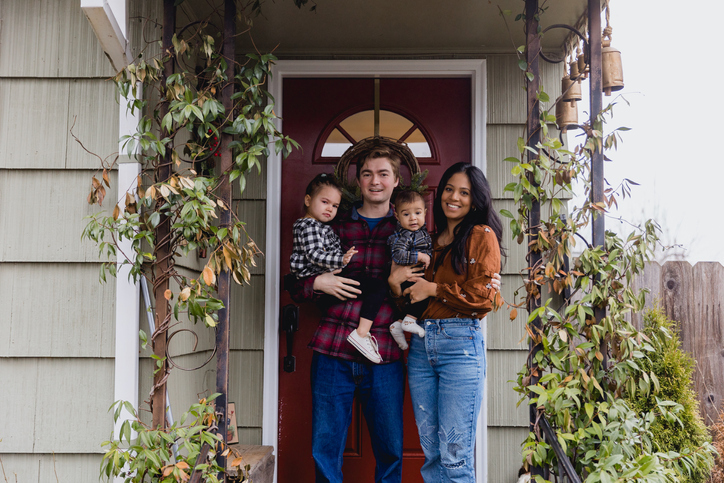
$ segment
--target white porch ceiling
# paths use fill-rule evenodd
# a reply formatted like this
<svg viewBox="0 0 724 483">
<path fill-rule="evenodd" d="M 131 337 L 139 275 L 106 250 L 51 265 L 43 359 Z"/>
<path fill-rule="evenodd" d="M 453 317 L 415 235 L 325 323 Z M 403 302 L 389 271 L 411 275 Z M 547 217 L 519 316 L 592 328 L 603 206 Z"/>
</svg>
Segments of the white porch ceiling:
<svg viewBox="0 0 724 483">
<path fill-rule="evenodd" d="M 309 11 L 312 1 L 299 10 L 291 0 L 268 0 L 262 4 L 262 17 L 255 18 L 252 32 L 255 44 L 263 53 L 277 47 L 276 54 L 283 57 L 305 56 L 457 55 L 462 56 L 492 53 L 512 53 L 516 47 L 524 43 L 523 21 L 514 22 L 515 16 L 523 11 L 524 1 L 517 0 L 316 0 L 316 11 Z M 541 16 L 541 27 L 557 23 L 575 24 L 586 10 L 586 0 L 544 0 L 540 3 L 547 9 Z M 547 33 L 543 39 L 543 47 L 548 51 L 558 50 L 569 31 L 557 29 Z M 187 0 L 183 5 L 184 11 L 192 17 L 203 18 L 208 12 L 200 1 Z M 250 46 L 249 34 L 240 35 L 240 46 L 247 50 Z M 513 13 L 503 19 L 499 10 L 509 10 Z"/>
</svg>

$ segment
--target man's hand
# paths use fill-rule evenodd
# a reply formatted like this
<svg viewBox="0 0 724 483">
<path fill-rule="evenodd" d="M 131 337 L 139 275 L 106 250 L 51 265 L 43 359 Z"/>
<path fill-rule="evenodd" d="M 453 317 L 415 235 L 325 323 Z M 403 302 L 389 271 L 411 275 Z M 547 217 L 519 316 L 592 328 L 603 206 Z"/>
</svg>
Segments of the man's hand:
<svg viewBox="0 0 724 483">
<path fill-rule="evenodd" d="M 359 289 L 354 287 L 359 285 L 358 281 L 352 279 L 336 276 L 342 270 L 336 270 L 332 272 L 327 272 L 317 276 L 314 281 L 313 288 L 316 291 L 320 291 L 333 296 L 341 300 L 354 299 L 362 293 Z"/>
<path fill-rule="evenodd" d="M 359 252 L 358 251 L 354 249 L 356 248 L 353 246 L 347 251 L 343 257 L 343 261 L 344 265 L 347 265 L 350 261 L 353 256 L 354 255 Z"/>
<path fill-rule="evenodd" d="M 418 253 L 417 257 L 418 261 L 418 263 L 422 263 L 425 269 L 429 266 L 431 260 L 429 255 L 425 253 Z"/>
</svg>

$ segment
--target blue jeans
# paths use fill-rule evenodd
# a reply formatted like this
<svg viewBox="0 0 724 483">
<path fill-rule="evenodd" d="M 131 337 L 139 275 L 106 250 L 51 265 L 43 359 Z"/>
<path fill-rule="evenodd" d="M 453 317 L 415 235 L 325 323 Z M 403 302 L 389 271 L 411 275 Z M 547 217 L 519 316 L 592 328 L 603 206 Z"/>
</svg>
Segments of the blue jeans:
<svg viewBox="0 0 724 483">
<path fill-rule="evenodd" d="M 421 472 L 425 482 L 475 482 L 474 459 L 475 436 L 477 420 L 480 410 L 485 377 L 485 362 L 484 341 L 478 319 L 452 319 L 428 320 L 421 321 L 426 333 L 424 338 L 412 336 L 408 361 L 408 379 L 415 418 L 425 459 Z"/>
<path fill-rule="evenodd" d="M 312 451 L 315 464 L 316 482 L 342 483 L 343 454 L 355 396 L 359 399 L 367 424 L 376 461 L 375 483 L 400 483 L 402 471 L 403 435 L 403 413 L 402 409 L 404 390 L 403 363 L 399 361 L 386 364 L 364 364 L 331 357 L 315 352 L 312 359 L 311 376 L 313 407 L 312 432 Z"/>
</svg>

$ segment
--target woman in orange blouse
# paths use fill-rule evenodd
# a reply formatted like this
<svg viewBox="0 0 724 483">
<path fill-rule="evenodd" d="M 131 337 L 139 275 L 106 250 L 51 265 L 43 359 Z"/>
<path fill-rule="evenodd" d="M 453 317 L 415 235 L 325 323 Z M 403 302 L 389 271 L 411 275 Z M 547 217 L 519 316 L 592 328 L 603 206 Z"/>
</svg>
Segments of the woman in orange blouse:
<svg viewBox="0 0 724 483">
<path fill-rule="evenodd" d="M 500 247 L 502 224 L 492 206 L 490 187 L 481 170 L 469 164 L 459 163 L 450 167 L 442 177 L 433 206 L 433 214 L 437 231 L 432 260 L 423 277 L 413 276 L 414 285 L 403 292 L 415 303 L 429 298 L 429 305 L 418 322 L 425 330 L 425 337 L 412 336 L 408 361 L 408 379 L 421 445 L 425 455 L 425 462 L 421 470 L 425 482 L 475 482 L 474 462 L 475 430 L 480 409 L 485 376 L 485 350 L 480 321 L 489 312 L 497 307 L 500 299 L 495 279 L 501 268 L 502 251 Z M 400 286 L 392 275 L 389 281 L 393 292 L 399 295 Z"/>
</svg>

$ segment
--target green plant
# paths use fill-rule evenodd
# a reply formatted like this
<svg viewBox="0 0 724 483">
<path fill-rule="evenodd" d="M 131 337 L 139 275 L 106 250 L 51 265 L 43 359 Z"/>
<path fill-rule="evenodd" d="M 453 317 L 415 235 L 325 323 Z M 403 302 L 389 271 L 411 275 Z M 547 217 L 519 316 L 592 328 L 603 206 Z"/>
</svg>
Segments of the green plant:
<svg viewBox="0 0 724 483">
<path fill-rule="evenodd" d="M 659 392 L 657 375 L 641 364 L 656 349 L 627 320 L 628 313 L 642 311 L 646 293 L 633 291 L 630 283 L 651 257 L 658 240 L 658 225 L 651 219 L 624 237 L 608 231 L 599 247 L 585 240 L 592 224 L 631 193 L 631 180 L 605 190 L 602 199 L 591 200 L 593 157 L 608 156 L 621 140 L 625 127 L 609 128 L 615 102 L 593 114 L 592 120 L 584 125 L 580 144 L 568 150 L 548 129 L 556 118 L 543 108 L 534 131 L 517 140 L 518 156 L 506 158 L 516 180 L 506 186 L 517 206 L 517 213 L 501 210 L 501 214 L 508 218 L 514 240 L 527 246 L 530 264 L 523 275 L 526 306 L 531 307 L 527 328 L 532 349 L 528 363 L 519 371 L 515 390 L 521 394 L 520 403 L 532 404 L 537 417 L 533 429 L 523 444 L 524 465 L 550 468 L 553 476 L 559 477 L 559 464 L 551 442 L 544 439 L 540 421 L 544 416 L 553 429 L 558 443 L 578 474 L 588 483 L 641 481 L 652 482 L 673 482 L 678 480 L 681 454 L 659 451 L 651 437 L 651 428 L 659 417 L 676 422 L 683 408 L 678 403 L 659 398 L 648 411 L 639 411 L 631 407 L 625 397 Z M 579 206 L 568 207 L 566 200 L 575 183 L 582 187 L 588 198 Z M 521 59 L 518 64 L 529 82 L 535 78 L 526 61 Z M 539 104 L 551 103 L 549 95 L 540 90 L 535 93 Z M 584 246 L 579 255 L 568 264 L 575 247 L 582 239 Z M 539 205 L 541 218 L 531 215 Z"/>
<path fill-rule="evenodd" d="M 154 429 L 143 423 L 130 403 L 121 401 L 114 403 L 110 409 L 114 411 L 114 419 L 117 423 L 124 409 L 130 413 L 133 419 L 124 421 L 121 426 L 119 440 L 112 439 L 103 443 L 107 449 L 101 461 L 101 476 L 108 480 L 112 477 L 119 477 L 126 483 L 156 482 L 161 483 L 187 482 L 194 471 L 201 472 L 201 481 L 215 483 L 219 481 L 218 475 L 226 470 L 216 465 L 216 451 L 225 451 L 228 455 L 228 450 L 221 448 L 223 442 L 216 432 L 217 415 L 214 410 L 213 400 L 219 395 L 215 394 L 206 399 L 202 399 L 197 403 L 192 405 L 179 421 L 163 429 Z M 239 474 L 245 474 L 238 457 L 231 465 L 238 468 Z M 208 452 L 203 452 L 205 445 Z"/>
<path fill-rule="evenodd" d="M 648 357 L 638 362 L 642 370 L 642 375 L 648 374 L 655 375 L 659 388 L 658 392 L 648 390 L 645 378 L 641 377 L 638 383 L 641 390 L 633 394 L 627 395 L 627 401 L 633 410 L 641 414 L 655 412 L 660 400 L 673 401 L 681 406 L 681 410 L 676 414 L 677 418 L 658 418 L 651 424 L 652 442 L 656 450 L 673 456 L 672 460 L 682 482 L 703 483 L 707 481 L 713 464 L 714 452 L 708 430 L 700 417 L 698 400 L 692 386 L 692 378 L 696 364 L 691 356 L 681 349 L 679 337 L 676 331 L 675 323 L 668 319 L 659 307 L 645 312 L 643 333 L 649 338 L 651 344 L 655 350 L 648 353 Z"/>
</svg>

